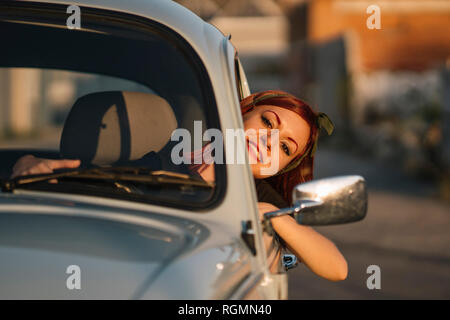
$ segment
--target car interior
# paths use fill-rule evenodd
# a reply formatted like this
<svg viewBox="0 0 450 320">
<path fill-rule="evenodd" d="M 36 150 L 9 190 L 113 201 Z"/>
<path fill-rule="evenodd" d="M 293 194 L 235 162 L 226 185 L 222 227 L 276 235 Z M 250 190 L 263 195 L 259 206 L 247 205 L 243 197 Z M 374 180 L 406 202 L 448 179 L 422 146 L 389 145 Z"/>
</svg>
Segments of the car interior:
<svg viewBox="0 0 450 320">
<path fill-rule="evenodd" d="M 76 92 L 71 103 L 66 103 L 67 111 L 59 138 L 59 148 L 34 147 L 29 145 L 25 148 L 18 146 L 4 147 L 0 141 L 0 178 L 8 179 L 17 160 L 24 155 L 31 154 L 37 157 L 50 159 L 73 158 L 82 160 L 81 167 L 96 166 L 137 165 L 153 166 L 157 169 L 182 172 L 187 170 L 181 166 L 171 165 L 170 152 L 174 142 L 169 140 L 172 133 L 177 127 L 187 129 L 194 140 L 194 121 L 201 121 L 203 133 L 207 128 L 220 128 L 215 100 L 207 72 L 199 59 L 188 46 L 169 32 L 163 32 L 152 25 L 143 31 L 142 25 L 138 28 L 129 23 L 125 27 L 115 20 L 103 20 L 97 24 L 98 17 L 91 16 L 86 11 L 83 30 L 74 32 L 60 26 L 64 22 L 44 14 L 9 17 L 5 11 L 0 14 L 0 35 L 8 50 L 0 50 L 0 87 L 2 82 L 2 68 L 7 73 L 12 70 L 25 68 L 42 71 L 41 78 L 46 78 L 46 71 L 61 71 L 114 78 L 139 84 L 139 90 L 120 85 L 100 86 L 87 82 L 87 89 L 83 91 L 77 83 Z M 163 160 L 159 165 L 152 157 L 148 163 L 145 156 L 157 151 Z M 0 104 L 2 104 L 2 88 L 7 93 L 7 86 L 0 88 Z M 24 83 L 20 90 L 30 90 Z M 0 106 L 0 118 L 4 108 L 8 105 Z M 46 110 L 47 106 L 40 104 L 39 109 Z M 61 18 L 67 15 L 62 11 Z M 0 132 L 3 125 L 0 120 Z"/>
</svg>

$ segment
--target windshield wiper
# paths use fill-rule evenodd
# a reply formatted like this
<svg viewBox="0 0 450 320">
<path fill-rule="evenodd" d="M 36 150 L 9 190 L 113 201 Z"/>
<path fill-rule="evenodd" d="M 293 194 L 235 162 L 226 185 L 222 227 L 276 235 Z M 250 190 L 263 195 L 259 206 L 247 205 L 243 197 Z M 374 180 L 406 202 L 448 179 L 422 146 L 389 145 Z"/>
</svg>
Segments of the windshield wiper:
<svg viewBox="0 0 450 320">
<path fill-rule="evenodd" d="M 101 167 L 99 168 L 75 169 L 56 173 L 19 176 L 15 178 L 1 181 L 1 188 L 3 192 L 10 192 L 19 187 L 25 185 L 57 179 L 78 179 L 129 182 L 141 183 L 151 185 L 184 185 L 208 188 L 214 188 L 215 182 L 207 182 L 193 177 L 187 174 L 173 172 L 161 170 L 152 170 L 142 167 Z"/>
</svg>

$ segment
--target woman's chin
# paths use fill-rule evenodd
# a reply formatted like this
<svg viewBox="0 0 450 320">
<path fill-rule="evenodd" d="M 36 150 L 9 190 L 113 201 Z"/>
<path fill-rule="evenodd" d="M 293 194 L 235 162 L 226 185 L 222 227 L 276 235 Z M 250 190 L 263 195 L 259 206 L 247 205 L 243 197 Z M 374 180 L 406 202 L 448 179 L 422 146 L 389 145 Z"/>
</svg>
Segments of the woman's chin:
<svg viewBox="0 0 450 320">
<path fill-rule="evenodd" d="M 275 174 L 269 174 L 267 173 L 271 171 L 270 169 L 270 165 L 263 165 L 259 163 L 255 164 L 250 164 L 250 165 L 254 178 L 259 179 L 269 178 L 270 177 L 274 175 Z"/>
<path fill-rule="evenodd" d="M 259 164 L 250 164 L 250 165 L 254 178 L 258 179 L 262 179 L 263 178 L 261 174 L 261 169 Z"/>
</svg>

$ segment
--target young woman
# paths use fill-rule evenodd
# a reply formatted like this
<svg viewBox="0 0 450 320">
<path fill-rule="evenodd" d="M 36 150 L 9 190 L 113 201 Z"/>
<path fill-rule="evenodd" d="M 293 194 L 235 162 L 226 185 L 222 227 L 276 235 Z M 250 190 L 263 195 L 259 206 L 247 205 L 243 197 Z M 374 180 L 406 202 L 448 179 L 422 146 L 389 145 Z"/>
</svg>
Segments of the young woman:
<svg viewBox="0 0 450 320">
<path fill-rule="evenodd" d="M 291 202 L 291 192 L 296 185 L 313 179 L 313 172 L 314 154 L 320 129 L 325 128 L 330 135 L 333 126 L 324 113 L 316 113 L 303 101 L 285 92 L 272 90 L 253 94 L 241 101 L 241 107 L 250 160 L 250 165 L 254 176 L 259 200 L 258 205 L 261 220 L 265 212 L 274 211 L 281 207 L 287 207 Z M 300 225 L 290 216 L 282 216 L 271 220 L 274 229 L 287 248 L 292 252 L 316 274 L 328 280 L 335 281 L 344 280 L 347 276 L 348 269 L 346 260 L 332 242 L 309 227 Z M 50 173 L 55 169 L 66 168 L 77 168 L 80 164 L 80 160 L 59 160 L 41 159 L 28 155 L 19 159 L 13 169 L 12 177 L 29 174 Z M 192 165 L 190 169 L 207 181 L 214 181 L 214 165 L 204 163 L 199 165 Z M 275 174 L 269 175 L 263 174 L 264 170 L 273 166 L 272 161 L 276 161 L 279 169 Z M 272 134 L 277 134 L 277 139 L 271 140 Z M 271 145 L 271 141 L 277 141 L 277 145 Z M 266 236 L 265 241 L 270 242 L 270 238 Z M 266 153 L 260 151 L 265 147 Z M 262 159 L 266 154 L 268 159 Z"/>
<path fill-rule="evenodd" d="M 258 206 L 261 220 L 265 212 L 278 210 L 278 208 L 287 207 L 292 203 L 292 191 L 297 184 L 313 180 L 313 170 L 314 156 L 320 129 L 324 127 L 330 135 L 334 126 L 325 114 L 314 112 L 309 105 L 292 95 L 278 90 L 271 90 L 253 94 L 241 101 L 241 109 L 242 113 L 251 169 L 254 176 L 259 201 Z M 323 278 L 333 281 L 344 280 L 347 276 L 348 269 L 346 260 L 332 242 L 309 227 L 300 225 L 289 215 L 271 219 L 273 228 L 289 250 L 293 253 L 315 273 Z M 214 181 L 214 166 L 206 164 L 190 166 L 196 172 L 206 181 Z M 272 161 L 278 161 L 278 172 L 269 176 L 263 174 L 263 170 L 272 167 Z M 270 144 L 272 130 L 278 130 L 278 145 L 274 146 Z M 267 159 L 263 159 L 262 148 L 266 149 Z M 266 242 L 272 241 L 267 237 Z M 279 148 L 276 153 L 274 148 Z M 256 137 L 251 135 L 256 133 Z"/>
</svg>

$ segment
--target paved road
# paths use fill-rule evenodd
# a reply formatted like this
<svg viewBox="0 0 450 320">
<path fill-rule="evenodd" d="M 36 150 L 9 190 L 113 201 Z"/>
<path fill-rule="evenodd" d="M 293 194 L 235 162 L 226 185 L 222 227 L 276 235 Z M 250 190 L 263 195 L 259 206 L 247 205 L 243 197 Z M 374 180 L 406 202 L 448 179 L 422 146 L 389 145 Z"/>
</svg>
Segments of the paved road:
<svg viewBox="0 0 450 320">
<path fill-rule="evenodd" d="M 366 178 L 369 189 L 369 205 L 366 219 L 358 223 L 336 226 L 320 227 L 314 228 L 335 242 L 347 259 L 349 266 L 349 274 L 346 280 L 335 283 L 319 278 L 303 265 L 289 271 L 289 299 L 450 299 L 450 204 L 436 200 L 433 196 L 433 187 L 407 177 L 397 170 L 367 160 L 328 150 L 318 152 L 316 166 L 316 178 L 345 174 L 361 174 Z M 367 267 L 373 264 L 381 267 L 381 290 L 367 290 L 366 281 L 370 275 L 366 273 Z"/>
</svg>

